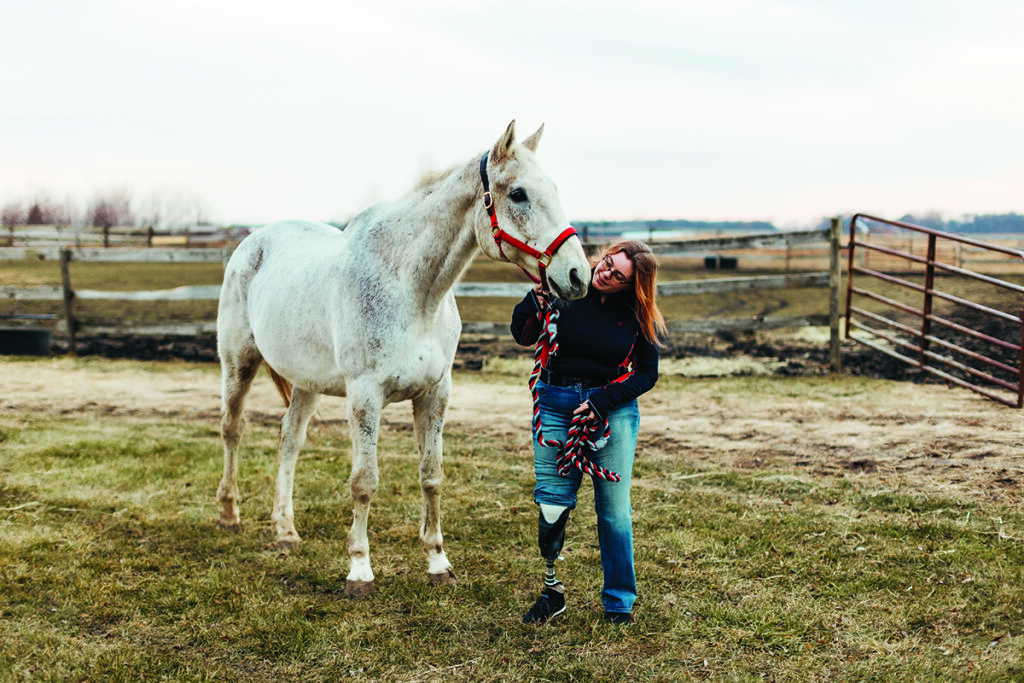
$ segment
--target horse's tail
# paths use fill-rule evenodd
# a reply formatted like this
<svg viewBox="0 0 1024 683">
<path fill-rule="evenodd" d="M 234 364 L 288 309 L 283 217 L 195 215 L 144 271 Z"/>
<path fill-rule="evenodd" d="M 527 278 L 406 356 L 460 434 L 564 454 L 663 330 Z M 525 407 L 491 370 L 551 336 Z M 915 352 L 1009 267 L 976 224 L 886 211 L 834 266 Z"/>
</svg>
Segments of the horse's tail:
<svg viewBox="0 0 1024 683">
<path fill-rule="evenodd" d="M 264 360 L 264 364 L 286 407 L 290 406 L 291 401 L 292 387 L 291 383 L 277 372 Z"/>
<path fill-rule="evenodd" d="M 264 360 L 263 363 L 269 374 L 283 401 L 286 408 L 290 406 L 292 393 L 292 384 L 286 379 L 278 373 Z M 321 419 L 315 415 L 312 420 L 315 425 L 322 425 Z"/>
</svg>

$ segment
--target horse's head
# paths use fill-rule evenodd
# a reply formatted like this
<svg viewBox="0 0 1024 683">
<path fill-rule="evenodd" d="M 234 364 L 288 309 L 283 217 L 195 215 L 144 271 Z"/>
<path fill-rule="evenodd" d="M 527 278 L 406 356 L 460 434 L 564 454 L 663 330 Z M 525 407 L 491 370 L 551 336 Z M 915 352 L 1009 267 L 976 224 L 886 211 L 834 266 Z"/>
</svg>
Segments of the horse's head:
<svg viewBox="0 0 1024 683">
<path fill-rule="evenodd" d="M 555 185 L 537 166 L 534 154 L 543 130 L 543 124 L 535 133 L 520 144 L 515 143 L 514 120 L 502 136 L 481 161 L 481 177 L 487 191 L 484 200 L 487 215 L 477 222 L 477 241 L 486 255 L 494 260 L 506 260 L 516 264 L 536 281 L 543 281 L 558 298 L 577 299 L 586 294 L 590 276 L 590 266 L 579 240 L 572 232 L 559 201 Z"/>
</svg>

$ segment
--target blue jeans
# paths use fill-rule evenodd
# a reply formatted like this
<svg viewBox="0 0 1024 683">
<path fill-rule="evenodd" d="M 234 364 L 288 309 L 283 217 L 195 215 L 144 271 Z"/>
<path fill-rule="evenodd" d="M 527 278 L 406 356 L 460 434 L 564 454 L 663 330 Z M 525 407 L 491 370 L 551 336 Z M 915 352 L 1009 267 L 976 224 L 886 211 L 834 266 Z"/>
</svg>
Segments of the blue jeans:
<svg viewBox="0 0 1024 683">
<path fill-rule="evenodd" d="M 611 434 L 608 442 L 598 451 L 587 451 L 587 456 L 595 463 L 618 474 L 622 481 L 615 482 L 593 477 L 595 511 L 597 516 L 599 544 L 603 574 L 602 602 L 606 612 L 630 612 L 637 595 L 633 555 L 630 485 L 640 418 L 637 402 L 635 400 L 612 411 L 608 416 Z M 574 466 L 566 477 L 559 476 L 556 464 L 557 448 L 540 446 L 534 437 L 536 487 L 533 492 L 535 502 L 575 509 L 583 473 Z M 574 386 L 566 387 L 551 385 L 538 381 L 536 387 L 539 395 L 541 424 L 545 438 L 565 441 L 574 410 L 597 390 Z"/>
</svg>

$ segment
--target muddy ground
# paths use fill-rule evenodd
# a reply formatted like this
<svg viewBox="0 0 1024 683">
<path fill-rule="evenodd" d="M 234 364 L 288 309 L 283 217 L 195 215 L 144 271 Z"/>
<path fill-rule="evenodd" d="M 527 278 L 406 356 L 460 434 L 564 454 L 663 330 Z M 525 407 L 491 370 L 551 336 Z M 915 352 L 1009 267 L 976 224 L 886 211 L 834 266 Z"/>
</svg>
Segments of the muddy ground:
<svg viewBox="0 0 1024 683">
<path fill-rule="evenodd" d="M 828 375 L 827 332 L 809 329 L 785 337 L 756 334 L 675 339 L 663 353 L 662 376 L 696 378 L 685 382 L 663 382 L 641 400 L 643 423 L 638 456 L 665 461 L 667 471 L 679 471 L 672 461 L 697 474 L 725 470 L 761 470 L 768 476 L 857 477 L 882 490 L 940 491 L 1014 504 L 1024 501 L 1024 411 L 1008 408 L 964 389 L 937 382 L 884 355 L 854 344 L 844 344 L 842 376 L 801 384 L 758 383 L 758 378 L 777 375 L 823 378 Z M 60 358 L 31 362 L 0 360 L 0 374 L 6 387 L 18 387 L 0 396 L 2 413 L 34 411 L 121 416 L 169 416 L 215 424 L 220 420 L 219 376 L 213 339 L 103 338 L 81 342 L 79 356 L 203 362 L 146 365 Z M 448 428 L 507 438 L 527 457 L 530 396 L 524 385 L 530 352 L 504 338 L 464 339 L 457 358 L 458 373 L 449 411 Z M 264 376 L 255 383 L 248 405 L 251 419 L 278 420 L 283 409 L 271 383 Z M 344 399 L 327 397 L 319 412 L 324 423 L 346 434 Z M 408 403 L 388 406 L 383 423 L 399 430 L 412 429 Z M 488 358 L 517 358 L 506 375 L 474 372 Z M 896 381 L 863 382 L 854 376 L 867 376 Z M 723 378 L 750 375 L 750 384 Z"/>
<path fill-rule="evenodd" d="M 752 359 L 752 367 L 734 366 L 724 374 L 737 374 L 769 371 L 782 375 L 820 375 L 829 373 L 828 332 L 818 327 L 772 331 L 724 332 L 713 334 L 677 334 L 668 339 L 661 357 L 667 359 L 717 359 L 725 362 L 739 358 Z M 216 337 L 212 334 L 194 337 L 106 335 L 84 338 L 77 341 L 77 355 L 117 359 L 217 362 Z M 976 331 L 976 336 L 964 334 L 953 328 L 936 326 L 933 334 L 968 351 L 989 357 L 1013 367 L 1020 366 L 1019 352 L 1011 348 L 1001 347 L 983 338 L 987 337 L 1019 345 L 1021 340 L 1020 324 L 968 309 L 945 315 L 953 324 Z M 854 375 L 926 383 L 938 381 L 931 375 L 923 373 L 904 362 L 853 342 L 845 342 L 842 351 L 842 364 L 845 372 Z M 533 351 L 516 345 L 510 335 L 462 336 L 455 364 L 456 369 L 480 370 L 488 358 L 510 358 L 529 357 Z M 53 354 L 62 355 L 68 352 L 68 339 L 55 338 L 50 349 Z M 969 375 L 947 367 L 947 371 L 966 380 L 974 381 Z M 945 348 L 935 347 L 944 353 L 951 354 Z M 903 321 L 916 326 L 919 322 Z M 977 364 L 959 355 L 970 364 Z"/>
<path fill-rule="evenodd" d="M 750 362 L 735 364 L 731 371 L 715 371 L 711 374 L 751 374 L 769 369 L 779 375 L 820 375 L 829 373 L 828 342 L 823 332 L 804 334 L 738 332 L 733 333 L 678 335 L 671 338 L 662 352 L 663 359 L 709 359 L 727 361 L 743 357 Z M 209 362 L 217 362 L 215 335 L 192 337 L 118 335 L 102 335 L 77 340 L 77 354 L 82 357 L 92 356 L 113 359 Z M 847 345 L 843 352 L 843 366 L 850 374 L 911 381 L 931 381 L 929 377 L 888 356 L 853 345 Z M 463 336 L 460 342 L 455 365 L 455 369 L 480 370 L 488 358 L 523 358 L 532 356 L 533 349 L 518 346 L 510 337 L 486 336 Z M 55 355 L 65 355 L 68 350 L 68 340 L 55 337 L 50 351 Z"/>
</svg>

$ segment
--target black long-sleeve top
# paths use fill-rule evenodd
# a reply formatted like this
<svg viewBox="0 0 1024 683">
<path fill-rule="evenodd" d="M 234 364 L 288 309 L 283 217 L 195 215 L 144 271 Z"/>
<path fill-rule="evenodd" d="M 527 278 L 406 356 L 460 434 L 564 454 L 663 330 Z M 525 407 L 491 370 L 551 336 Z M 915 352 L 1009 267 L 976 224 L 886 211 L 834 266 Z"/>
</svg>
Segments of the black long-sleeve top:
<svg viewBox="0 0 1024 683">
<path fill-rule="evenodd" d="M 633 374 L 623 381 L 607 384 L 590 396 L 589 401 L 598 417 L 603 418 L 612 410 L 632 400 L 653 388 L 658 378 L 658 347 L 644 336 L 628 298 L 622 294 L 611 294 L 602 304 L 600 292 L 592 287 L 583 299 L 558 302 L 557 354 L 548 361 L 547 371 L 562 375 L 609 382 L 621 374 L 619 368 L 633 349 Z M 531 291 L 514 307 L 511 324 L 512 335 L 520 345 L 530 346 L 536 343 L 541 331 L 541 324 L 538 318 L 539 306 L 535 293 Z"/>
</svg>

